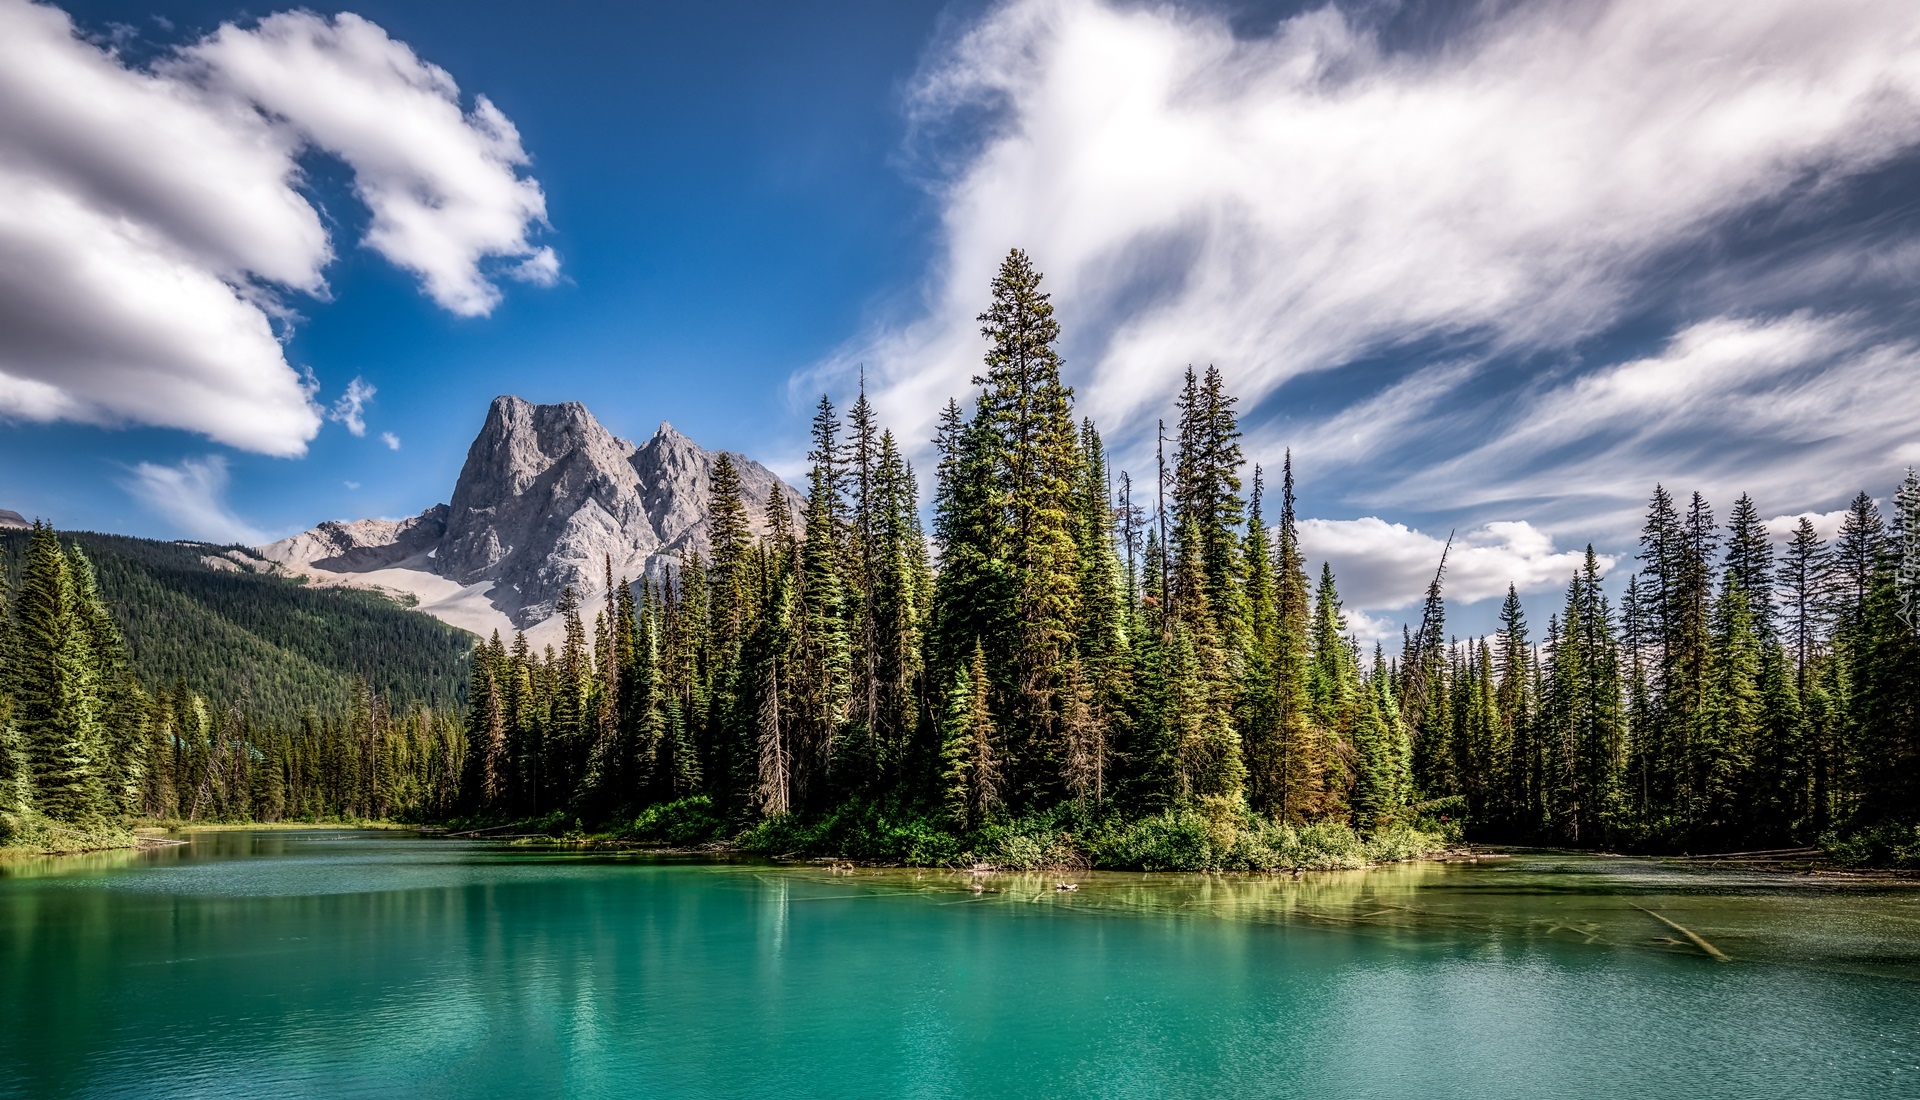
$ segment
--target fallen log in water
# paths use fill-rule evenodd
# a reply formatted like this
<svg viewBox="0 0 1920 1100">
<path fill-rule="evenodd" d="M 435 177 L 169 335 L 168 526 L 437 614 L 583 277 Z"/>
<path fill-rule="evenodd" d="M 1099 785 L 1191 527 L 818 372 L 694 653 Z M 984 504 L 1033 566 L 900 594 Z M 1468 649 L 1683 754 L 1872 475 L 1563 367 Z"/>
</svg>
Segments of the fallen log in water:
<svg viewBox="0 0 1920 1100">
<path fill-rule="evenodd" d="M 1634 905 L 1633 907 L 1647 913 L 1684 936 L 1692 943 L 1715 960 L 1723 963 L 1732 961 L 1728 956 L 1696 933 L 1661 914 L 1645 907 Z"/>
</svg>

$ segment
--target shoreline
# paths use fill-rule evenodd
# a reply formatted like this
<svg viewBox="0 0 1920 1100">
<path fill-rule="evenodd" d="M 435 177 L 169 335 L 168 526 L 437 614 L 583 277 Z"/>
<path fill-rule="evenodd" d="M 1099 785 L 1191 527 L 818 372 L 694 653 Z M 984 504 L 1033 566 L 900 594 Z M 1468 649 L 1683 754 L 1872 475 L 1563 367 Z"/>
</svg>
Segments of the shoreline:
<svg viewBox="0 0 1920 1100">
<path fill-rule="evenodd" d="M 567 837 L 540 832 L 508 832 L 528 827 L 522 823 L 456 832 L 444 826 L 377 821 L 328 822 L 175 822 L 134 825 L 123 831 L 92 833 L 59 825 L 48 827 L 76 835 L 76 846 L 0 845 L 0 862 L 183 846 L 191 842 L 170 834 L 202 832 L 276 832 L 350 830 L 417 833 L 423 839 L 479 840 L 530 850 L 598 852 L 720 861 L 753 860 L 786 866 L 808 866 L 834 870 L 925 870 L 974 875 L 1040 873 L 1199 874 L 1298 877 L 1308 872 L 1355 871 L 1412 863 L 1464 864 L 1562 856 L 1651 863 L 1679 870 L 1742 872 L 1820 880 L 1838 886 L 1920 882 L 1920 870 L 1838 866 L 1829 854 L 1817 848 L 1698 854 L 1669 854 L 1454 843 L 1397 859 L 1307 862 L 1260 868 L 1178 867 L 1137 868 L 1098 866 L 1088 860 L 1018 864 L 977 861 L 965 865 L 925 863 L 791 852 L 771 853 L 724 841 L 685 845 L 624 838 L 609 834 Z"/>
<path fill-rule="evenodd" d="M 188 841 L 160 834 L 196 832 L 336 830 L 343 829 L 394 831 L 424 830 L 422 826 L 380 821 L 344 821 L 340 822 L 271 822 L 267 823 L 199 822 L 146 823 L 95 832 L 71 827 L 36 823 L 34 829 L 71 834 L 77 838 L 72 846 L 35 844 L 0 844 L 0 861 L 89 854 L 106 852 L 148 850 L 186 845 Z"/>
</svg>

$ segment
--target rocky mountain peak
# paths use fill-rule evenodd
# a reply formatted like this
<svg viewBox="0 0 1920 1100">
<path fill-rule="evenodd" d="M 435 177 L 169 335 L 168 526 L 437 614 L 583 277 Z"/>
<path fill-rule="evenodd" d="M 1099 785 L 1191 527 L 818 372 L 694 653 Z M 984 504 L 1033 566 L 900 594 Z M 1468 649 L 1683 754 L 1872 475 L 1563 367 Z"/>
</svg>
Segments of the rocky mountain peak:
<svg viewBox="0 0 1920 1100">
<path fill-rule="evenodd" d="M 329 523 L 262 549 L 266 556 L 285 565 L 347 575 L 382 570 L 380 583 L 392 586 L 396 569 L 421 571 L 476 591 L 485 586 L 485 599 L 516 626 L 527 627 L 548 619 L 568 584 L 589 603 L 605 596 L 604 570 L 609 556 L 617 577 L 657 573 L 687 552 L 708 553 L 707 507 L 716 452 L 706 451 L 666 422 L 640 447 L 613 435 L 579 402 L 542 405 L 504 394 L 494 399 L 467 456 L 448 505 L 439 505 L 406 522 Z M 779 493 L 797 515 L 799 495 L 759 463 L 735 454 L 748 513 L 761 526 L 769 498 Z"/>
</svg>

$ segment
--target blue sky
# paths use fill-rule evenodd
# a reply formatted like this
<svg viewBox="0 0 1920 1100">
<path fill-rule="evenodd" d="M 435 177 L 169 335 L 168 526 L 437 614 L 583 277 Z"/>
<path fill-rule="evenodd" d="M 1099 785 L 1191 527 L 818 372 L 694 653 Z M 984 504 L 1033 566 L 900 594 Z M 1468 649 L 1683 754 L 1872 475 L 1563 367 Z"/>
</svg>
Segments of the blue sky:
<svg viewBox="0 0 1920 1100">
<path fill-rule="evenodd" d="M 1453 574 L 1469 630 L 1511 579 L 1545 612 L 1584 543 L 1624 555 L 1654 480 L 1726 506 L 1750 489 L 1767 517 L 1831 516 L 1862 487 L 1883 496 L 1920 450 L 1913 293 L 1920 270 L 1920 32 L 1904 3 L 1881 0 L 1488 4 L 1170 5 L 1058 0 L 947 4 L 358 5 L 290 17 L 218 4 L 0 3 L 1 68 L 0 193 L 28 196 L 0 219 L 0 505 L 79 527 L 163 537 L 281 536 L 323 519 L 406 515 L 445 499 L 490 397 L 583 401 L 616 433 L 643 440 L 663 418 L 700 440 L 792 469 L 815 396 L 845 397 L 863 366 L 885 419 L 916 443 L 978 362 L 977 314 L 993 264 L 1014 244 L 1029 250 L 1056 293 L 1070 378 L 1125 465 L 1144 470 L 1153 430 L 1185 365 L 1217 363 L 1241 392 L 1249 458 L 1272 465 L 1294 448 L 1312 549 L 1333 558 L 1364 632 L 1392 629 L 1451 528 L 1466 542 Z M 170 369 L 209 388 L 196 400 L 99 348 L 169 342 Z M 356 378 L 375 391 L 354 416 L 338 403 Z"/>
</svg>

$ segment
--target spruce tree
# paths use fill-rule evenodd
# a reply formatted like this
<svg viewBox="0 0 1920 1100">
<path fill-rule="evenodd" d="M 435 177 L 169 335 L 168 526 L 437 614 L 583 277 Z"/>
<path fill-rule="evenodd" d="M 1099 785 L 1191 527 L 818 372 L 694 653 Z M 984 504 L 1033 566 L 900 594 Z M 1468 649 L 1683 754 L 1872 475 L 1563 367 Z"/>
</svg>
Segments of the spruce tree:
<svg viewBox="0 0 1920 1100">
<path fill-rule="evenodd" d="M 1351 744 L 1352 726 L 1360 702 L 1357 670 L 1345 634 L 1347 628 L 1330 563 L 1324 563 L 1315 596 L 1310 642 L 1308 693 L 1316 758 L 1305 762 L 1307 780 L 1303 785 L 1313 793 L 1301 810 L 1308 819 L 1344 815 L 1347 811 L 1347 794 L 1351 779 L 1347 753 Z"/>
<path fill-rule="evenodd" d="M 944 706 L 942 723 L 943 799 L 950 817 L 962 829 L 972 831 L 991 821 L 1000 804 L 1000 771 L 996 729 L 988 703 L 987 673 L 983 648 L 977 644 L 970 661 L 957 669 Z"/>
<path fill-rule="evenodd" d="M 1047 295 L 1039 290 L 1041 276 L 1018 248 L 1008 254 L 992 284 L 992 305 L 978 318 L 989 343 L 975 423 L 982 426 L 988 467 L 1004 501 L 1004 520 L 1013 595 L 1006 682 L 1009 690 L 1006 724 L 1008 789 L 1020 806 L 1030 805 L 1054 785 L 1059 770 L 1052 757 L 1057 738 L 1059 674 L 1064 668 L 1078 618 L 1072 499 L 1080 455 L 1071 409 L 1072 390 L 1060 381 L 1060 359 L 1052 346 L 1060 333 Z"/>
<path fill-rule="evenodd" d="M 55 821 L 93 822 L 110 808 L 99 756 L 105 740 L 99 721 L 102 707 L 97 662 L 87 625 L 77 608 L 68 558 L 50 526 L 35 524 L 19 589 L 15 711 L 33 807 Z"/>
<path fill-rule="evenodd" d="M 849 697 L 852 657 L 846 626 L 840 547 L 841 508 L 838 427 L 831 403 L 823 396 L 813 423 L 813 445 L 797 583 L 799 611 L 794 620 L 794 651 L 789 678 L 789 711 L 787 718 L 793 805 L 815 810 L 823 809 L 830 795 L 830 764 L 835 755 Z"/>
<path fill-rule="evenodd" d="M 1263 471 L 1256 465 L 1248 511 L 1245 553 L 1246 578 L 1243 597 L 1247 615 L 1246 645 L 1236 724 L 1241 729 L 1248 770 L 1248 800 L 1256 812 L 1276 814 L 1284 781 L 1277 676 L 1280 630 L 1273 559 L 1263 513 Z"/>
<path fill-rule="evenodd" d="M 1832 550 L 1831 567 L 1832 586 L 1830 590 L 1837 628 L 1848 642 L 1861 637 L 1874 577 L 1886 540 L 1885 522 L 1874 499 L 1863 491 L 1850 503 Z"/>
<path fill-rule="evenodd" d="M 1283 459 L 1282 505 L 1273 560 L 1275 620 L 1273 664 L 1276 763 L 1269 792 L 1263 795 L 1266 811 L 1281 821 L 1300 821 L 1323 799 L 1325 787 L 1321 762 L 1328 757 L 1326 741 L 1313 720 L 1310 644 L 1312 622 L 1305 565 L 1297 530 L 1295 485 L 1290 449 Z"/>
<path fill-rule="evenodd" d="M 1497 679 L 1495 694 L 1497 721 L 1508 750 L 1504 771 L 1506 795 L 1500 815 L 1507 827 L 1520 837 L 1538 836 L 1547 826 L 1545 803 L 1546 759 L 1535 722 L 1535 702 L 1532 689 L 1535 676 L 1527 622 L 1516 587 L 1511 583 L 1500 613 L 1495 652 Z"/>
<path fill-rule="evenodd" d="M 1775 566 L 1773 547 L 1766 527 L 1750 494 L 1741 494 L 1729 516 L 1727 525 L 1726 572 L 1745 592 L 1755 630 L 1764 638 L 1774 637 L 1774 589 Z"/>
<path fill-rule="evenodd" d="M 1761 687 L 1762 641 L 1744 589 L 1731 570 L 1716 602 L 1714 614 L 1712 675 L 1702 701 L 1701 732 L 1695 743 L 1693 790 L 1698 791 L 1698 805 L 1691 814 L 1693 832 L 1721 844 L 1735 841 L 1747 832 L 1753 795 L 1751 774 L 1764 727 Z"/>
</svg>

